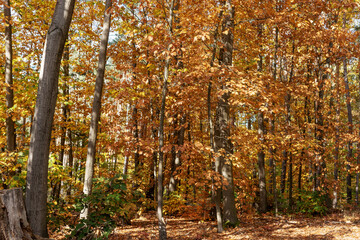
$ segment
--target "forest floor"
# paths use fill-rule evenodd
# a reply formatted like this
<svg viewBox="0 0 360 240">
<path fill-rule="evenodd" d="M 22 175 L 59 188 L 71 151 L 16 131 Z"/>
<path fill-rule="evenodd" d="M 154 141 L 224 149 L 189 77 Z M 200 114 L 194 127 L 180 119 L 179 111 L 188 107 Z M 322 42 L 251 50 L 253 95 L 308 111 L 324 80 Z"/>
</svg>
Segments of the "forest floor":
<svg viewBox="0 0 360 240">
<path fill-rule="evenodd" d="M 198 240 L 202 239 L 206 240 L 219 239 L 254 239 L 258 240 L 263 239 L 286 240 L 284 239 L 298 240 L 302 239 L 315 240 L 342 239 L 340 240 L 355 239 L 360 239 L 360 213 L 349 212 L 347 213 L 341 213 L 331 214 L 321 217 L 285 216 L 279 217 L 268 216 L 248 217 L 245 216 L 241 218 L 241 223 L 235 228 L 230 228 L 222 233 L 217 233 L 216 228 L 216 222 L 212 221 L 203 221 L 187 218 L 171 217 L 167 217 L 167 229 L 168 239 L 179 240 L 183 240 L 187 239 Z M 154 239 L 158 239 L 158 229 L 157 220 L 154 212 L 144 214 L 139 218 L 132 220 L 131 225 L 117 227 L 109 239 L 112 240 L 128 240 L 137 239 L 141 240 Z"/>
</svg>

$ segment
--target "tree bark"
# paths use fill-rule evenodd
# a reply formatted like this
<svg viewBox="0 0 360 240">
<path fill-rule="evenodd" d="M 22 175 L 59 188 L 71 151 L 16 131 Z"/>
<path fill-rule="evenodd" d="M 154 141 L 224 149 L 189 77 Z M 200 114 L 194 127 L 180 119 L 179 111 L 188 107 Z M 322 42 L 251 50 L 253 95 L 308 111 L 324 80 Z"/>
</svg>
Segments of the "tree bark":
<svg viewBox="0 0 360 240">
<path fill-rule="evenodd" d="M 348 78 L 347 61 L 346 57 L 343 61 L 343 65 L 344 71 L 343 73 L 345 86 L 346 102 L 347 111 L 348 123 L 348 127 L 350 136 L 353 132 L 353 128 L 352 111 L 349 86 Z M 347 144 L 347 159 L 346 168 L 347 172 L 346 183 L 347 201 L 349 204 L 352 198 L 351 182 L 352 176 L 350 171 L 351 169 L 350 163 L 352 160 L 352 142 L 350 139 Z"/>
<path fill-rule="evenodd" d="M 99 57 L 97 73 L 95 87 L 93 106 L 91 117 L 89 136 L 86 162 L 84 184 L 83 192 L 85 196 L 91 195 L 92 189 L 92 183 L 94 172 L 94 167 L 96 147 L 96 141 L 97 137 L 98 125 L 100 119 L 101 111 L 101 103 L 102 91 L 104 82 L 104 78 L 106 65 L 106 57 L 109 34 L 110 30 L 111 20 L 111 12 L 112 0 L 106 0 L 105 7 L 104 19 L 103 28 L 101 39 Z M 80 218 L 87 219 L 89 215 L 89 206 L 85 206 L 82 210 L 80 214 Z"/>
<path fill-rule="evenodd" d="M 336 107 L 335 136 L 335 149 L 334 156 L 335 160 L 334 165 L 334 180 L 335 182 L 333 190 L 333 195 L 332 208 L 335 209 L 337 208 L 338 200 L 338 185 L 339 185 L 338 181 L 338 177 L 339 171 L 338 172 L 339 158 L 339 154 L 340 134 L 339 126 L 340 122 L 340 88 L 339 83 L 340 69 L 340 64 L 336 62 L 336 74 L 335 79 L 336 83 Z"/>
<path fill-rule="evenodd" d="M 258 133 L 261 144 L 262 145 L 259 152 L 258 153 L 258 161 L 259 183 L 259 191 L 260 197 L 259 212 L 264 214 L 267 210 L 267 195 L 266 188 L 265 167 L 265 154 L 263 145 L 265 144 L 265 139 L 264 135 L 266 134 L 265 122 L 264 118 L 264 114 L 261 110 L 258 114 Z M 259 56 L 258 67 L 258 72 L 262 72 L 263 70 L 263 58 L 260 52 Z M 262 36 L 263 27 L 261 23 L 258 28 L 258 35 L 260 39 Z"/>
<path fill-rule="evenodd" d="M 14 152 L 16 144 L 15 129 L 15 124 L 12 118 L 11 108 L 14 106 L 13 80 L 12 71 L 13 52 L 12 49 L 12 32 L 10 0 L 4 0 L 4 7 L 5 29 L 5 58 L 6 56 L 5 65 L 5 72 L 6 94 L 6 106 L 7 110 L 6 119 L 6 127 L 7 149 L 10 152 Z"/>
<path fill-rule="evenodd" d="M 26 215 L 25 206 L 23 198 L 23 194 L 21 188 L 17 188 L 15 189 L 1 190 L 0 193 L 0 239 L 5 240 L 28 240 L 43 239 L 34 235 L 32 231 Z"/>
<path fill-rule="evenodd" d="M 72 16 L 75 0 L 58 0 L 55 9 L 51 25 L 47 34 L 42 61 L 40 72 L 39 83 L 30 143 L 27 171 L 26 202 L 26 207 L 29 220 L 31 227 L 35 233 L 43 237 L 47 237 L 46 205 L 47 197 L 47 182 L 49 151 L 53 119 L 57 97 L 58 89 L 58 78 L 62 55 Z"/>
<path fill-rule="evenodd" d="M 158 176 L 157 199 L 157 215 L 159 227 L 159 240 L 167 240 L 166 223 L 163 217 L 163 192 L 164 156 L 163 148 L 164 144 L 164 129 L 165 113 L 167 90 L 170 66 L 170 56 L 168 55 L 165 60 L 164 74 L 163 78 L 162 95 L 160 113 L 159 136 L 159 151 L 158 172 Z M 172 0 L 170 5 L 169 14 L 169 18 L 167 19 L 169 26 L 168 33 L 169 31 L 169 37 L 172 38 L 173 28 L 173 24 L 174 10 L 175 0 Z M 170 51 L 170 42 L 167 50 Z"/>
<path fill-rule="evenodd" d="M 222 175 L 226 181 L 222 189 L 223 199 L 223 220 L 231 225 L 236 225 L 238 221 L 237 216 L 237 211 L 235 205 L 235 198 L 234 193 L 232 161 L 230 160 L 230 156 L 232 153 L 232 145 L 230 139 L 230 120 L 229 113 L 230 107 L 229 103 L 230 93 L 226 85 L 228 80 L 226 78 L 221 87 L 224 93 L 223 93 L 218 102 L 216 113 L 216 118 L 214 135 L 215 151 L 218 155 L 216 158 L 216 163 L 217 167 L 220 167 Z M 227 67 L 232 66 L 233 41 L 234 15 L 235 12 L 231 0 L 227 0 L 224 4 L 226 9 L 222 25 L 222 40 L 223 46 L 220 50 L 220 65 Z"/>
</svg>

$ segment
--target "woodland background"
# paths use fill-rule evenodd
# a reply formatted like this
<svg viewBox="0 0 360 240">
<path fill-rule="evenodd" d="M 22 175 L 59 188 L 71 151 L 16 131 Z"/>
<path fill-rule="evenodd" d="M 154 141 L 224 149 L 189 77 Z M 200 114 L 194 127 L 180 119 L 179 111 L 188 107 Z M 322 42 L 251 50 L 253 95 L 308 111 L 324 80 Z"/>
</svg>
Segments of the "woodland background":
<svg viewBox="0 0 360 240">
<path fill-rule="evenodd" d="M 61 63 L 56 106 L 51 136 L 47 188 L 47 218 L 49 230 L 54 231 L 61 226 L 70 225 L 74 237 L 99 229 L 105 238 L 120 221 L 124 224 L 143 212 L 157 208 L 158 176 L 163 174 L 164 202 L 160 209 L 167 215 L 190 215 L 202 219 L 217 219 L 219 232 L 223 226 L 236 225 L 243 214 L 267 213 L 282 214 L 288 213 L 325 214 L 334 209 L 351 209 L 359 205 L 360 117 L 359 4 L 354 0 L 227 0 L 176 0 L 113 0 L 111 9 L 111 26 L 97 139 L 92 194 L 83 194 L 83 188 L 90 122 L 105 5 L 104 1 L 77 0 Z M 56 1 L 12 0 L 3 3 L 11 8 L 11 19 L 0 13 L 0 86 L 0 188 L 22 187 L 25 191 L 30 141 L 43 49 Z M 10 24 L 12 28 L 12 82 L 5 81 L 5 30 Z M 90 204 L 90 218 L 78 222 L 78 214 L 85 204 Z"/>
</svg>

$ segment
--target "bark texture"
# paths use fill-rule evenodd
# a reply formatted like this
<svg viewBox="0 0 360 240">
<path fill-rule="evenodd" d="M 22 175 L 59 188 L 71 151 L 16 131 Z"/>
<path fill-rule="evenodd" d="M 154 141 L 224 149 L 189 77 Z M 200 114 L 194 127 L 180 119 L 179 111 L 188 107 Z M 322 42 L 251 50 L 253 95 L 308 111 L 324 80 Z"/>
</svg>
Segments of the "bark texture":
<svg viewBox="0 0 360 240">
<path fill-rule="evenodd" d="M 5 64 L 5 71 L 6 93 L 6 106 L 8 111 L 12 108 L 14 104 L 13 82 L 12 69 L 12 61 L 13 57 L 12 46 L 12 32 L 11 17 L 10 0 L 5 0 L 4 3 L 5 30 L 5 55 L 6 59 Z M 10 112 L 9 111 L 6 118 L 6 130 L 7 146 L 7 150 L 11 152 L 15 150 L 15 124 L 13 120 Z"/>
<path fill-rule="evenodd" d="M 2 190 L 0 192 L 0 239 L 5 240 L 26 240 L 41 239 L 34 235 L 27 220 L 24 201 L 23 200 L 23 196 L 21 188 L 14 189 Z"/>
<path fill-rule="evenodd" d="M 159 240 L 167 240 L 166 223 L 163 217 L 163 190 L 164 168 L 164 154 L 163 150 L 164 142 L 164 129 L 165 113 L 167 90 L 168 80 L 169 76 L 170 64 L 170 56 L 167 56 L 165 60 L 164 74 L 163 79 L 163 84 L 162 89 L 160 114 L 159 135 L 159 150 L 158 173 L 157 198 L 158 203 L 156 211 L 158 220 L 159 228 Z M 172 37 L 173 28 L 173 24 L 174 10 L 175 0 L 172 0 L 170 5 L 168 22 L 169 26 L 168 30 L 170 38 Z M 170 43 L 167 50 L 170 50 Z"/>
<path fill-rule="evenodd" d="M 101 37 L 99 57 L 96 79 L 94 97 L 91 118 L 89 136 L 86 161 L 85 174 L 83 193 L 86 196 L 90 195 L 92 191 L 92 183 L 94 172 L 94 167 L 96 148 L 96 143 L 98 128 L 98 124 L 100 119 L 101 111 L 101 102 L 102 92 L 104 81 L 105 70 L 106 64 L 106 57 L 109 34 L 110 30 L 111 20 L 111 12 L 112 0 L 106 0 L 104 18 L 103 29 Z M 80 212 L 80 218 L 84 218 L 87 219 L 89 215 L 89 206 L 87 206 Z"/>
<path fill-rule="evenodd" d="M 232 154 L 232 145 L 230 139 L 230 118 L 229 113 L 230 107 L 229 103 L 230 93 L 226 86 L 227 78 L 221 86 L 223 93 L 218 102 L 216 113 L 216 118 L 214 132 L 214 137 L 215 151 L 217 154 L 215 168 L 222 172 L 220 173 L 226 181 L 222 189 L 223 201 L 223 221 L 229 223 L 230 225 L 234 225 L 238 222 L 237 215 L 237 211 L 235 205 L 232 162 L 229 158 L 229 155 Z M 228 67 L 232 65 L 233 41 L 234 15 L 235 11 L 230 0 L 229 0 L 224 3 L 226 10 L 222 24 L 222 32 L 221 39 L 223 46 L 220 50 L 219 56 L 220 64 L 224 67 Z M 219 196 L 218 191 L 216 197 L 218 200 Z"/>
<path fill-rule="evenodd" d="M 47 196 L 47 182 L 48 168 L 49 150 L 53 120 L 58 90 L 58 81 L 60 65 L 65 43 L 72 17 L 73 9 L 75 4 L 75 0 L 58 0 L 55 9 L 51 25 L 47 34 L 40 71 L 39 83 L 33 123 L 32 127 L 29 154 L 27 170 L 26 201 L 26 208 L 31 228 L 33 229 L 34 233 L 47 238 L 46 204 Z"/>
</svg>

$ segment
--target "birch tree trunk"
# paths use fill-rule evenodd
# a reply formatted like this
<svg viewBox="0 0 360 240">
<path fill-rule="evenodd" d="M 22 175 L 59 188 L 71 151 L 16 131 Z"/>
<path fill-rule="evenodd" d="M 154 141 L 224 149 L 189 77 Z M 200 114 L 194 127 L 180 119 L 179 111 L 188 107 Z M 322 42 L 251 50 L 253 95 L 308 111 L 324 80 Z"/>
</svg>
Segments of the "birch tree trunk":
<svg viewBox="0 0 360 240">
<path fill-rule="evenodd" d="M 83 193 L 86 196 L 90 195 L 92 191 L 92 181 L 94 173 L 94 167 L 96 148 L 96 141 L 98 128 L 98 124 L 100 119 L 101 102 L 102 92 L 104 81 L 105 70 L 106 64 L 106 55 L 109 35 L 111 22 L 111 12 L 112 0 L 106 0 L 105 7 L 104 20 L 102 33 L 101 37 L 99 57 L 96 79 L 93 106 L 91 117 L 89 136 L 86 161 L 84 183 Z M 89 206 L 87 205 L 82 210 L 80 214 L 80 218 L 87 219 L 89 215 Z"/>
<path fill-rule="evenodd" d="M 8 111 L 12 108 L 14 104 L 13 84 L 12 67 L 13 56 L 12 47 L 12 32 L 11 17 L 10 0 L 4 0 L 4 7 L 5 29 L 5 58 L 6 56 L 5 65 L 5 72 L 6 94 L 6 107 Z M 10 153 L 15 150 L 15 124 L 12 119 L 12 115 L 9 111 L 6 118 L 6 127 L 7 149 Z"/>
<path fill-rule="evenodd" d="M 49 151 L 53 119 L 57 97 L 58 89 L 58 78 L 62 55 L 70 24 L 75 3 L 75 0 L 58 0 L 55 9 L 51 25 L 47 34 L 40 71 L 38 91 L 32 128 L 28 161 L 27 172 L 26 199 L 25 203 L 30 225 L 34 233 L 47 238 L 46 204 L 47 198 L 47 182 Z"/>
</svg>

